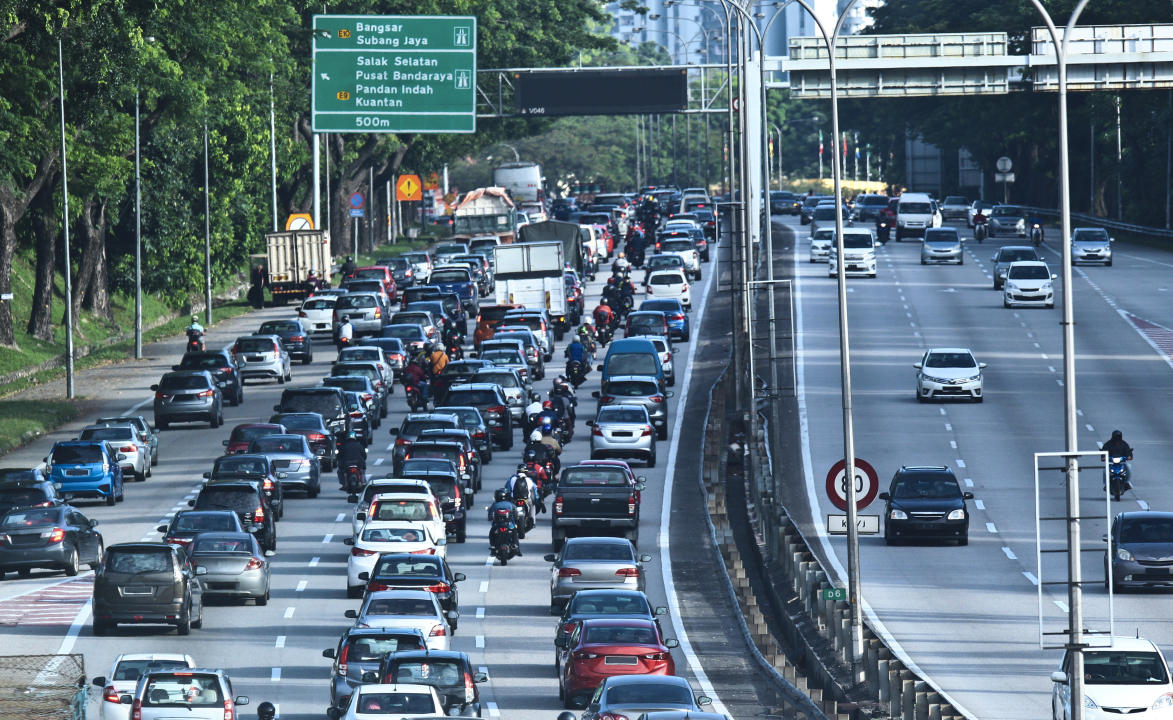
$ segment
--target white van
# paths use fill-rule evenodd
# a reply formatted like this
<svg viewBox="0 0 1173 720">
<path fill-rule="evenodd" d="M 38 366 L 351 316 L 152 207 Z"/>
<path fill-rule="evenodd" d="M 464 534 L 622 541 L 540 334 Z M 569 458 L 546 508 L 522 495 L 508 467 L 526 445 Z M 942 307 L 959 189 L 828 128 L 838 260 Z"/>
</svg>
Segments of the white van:
<svg viewBox="0 0 1173 720">
<path fill-rule="evenodd" d="M 905 193 L 900 196 L 897 210 L 896 231 L 896 240 L 900 241 L 905 237 L 923 237 L 925 229 L 941 227 L 942 217 L 938 203 L 926 193 Z"/>
<path fill-rule="evenodd" d="M 845 271 L 845 276 L 855 275 L 875 278 L 877 274 L 877 264 L 875 248 L 875 240 L 871 230 L 867 228 L 843 228 Z M 837 260 L 838 252 L 833 239 L 828 255 L 828 276 L 834 278 L 837 274 Z"/>
</svg>

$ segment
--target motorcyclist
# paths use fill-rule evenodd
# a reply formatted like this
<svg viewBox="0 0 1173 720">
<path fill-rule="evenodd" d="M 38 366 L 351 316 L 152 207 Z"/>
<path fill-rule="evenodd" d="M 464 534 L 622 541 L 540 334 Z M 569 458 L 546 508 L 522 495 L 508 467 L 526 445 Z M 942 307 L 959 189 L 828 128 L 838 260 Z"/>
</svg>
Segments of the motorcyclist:
<svg viewBox="0 0 1173 720">
<path fill-rule="evenodd" d="M 186 327 L 186 332 L 191 333 L 197 333 L 201 335 L 205 334 L 205 329 L 198 321 L 198 315 L 194 314 L 191 317 L 191 323 Z"/>
<path fill-rule="evenodd" d="M 441 343 L 435 342 L 430 347 L 430 354 L 428 357 L 430 371 L 433 378 L 438 377 L 441 373 L 448 363 L 448 358 L 443 346 Z"/>
<path fill-rule="evenodd" d="M 612 269 L 613 273 L 626 272 L 630 270 L 631 262 L 626 258 L 626 254 L 624 251 L 620 251 L 616 259 L 612 265 Z"/>
<path fill-rule="evenodd" d="M 539 429 L 548 423 L 552 428 L 558 426 L 561 421 L 561 417 L 551 400 L 545 400 L 542 404 L 542 408 L 537 417 L 537 422 Z"/>
<path fill-rule="evenodd" d="M 554 424 L 545 418 L 539 428 L 542 434 L 541 443 L 553 450 L 556 455 L 560 455 L 562 448 L 561 443 L 553 436 L 554 428 Z"/>
<path fill-rule="evenodd" d="M 1111 457 L 1123 457 L 1127 460 L 1133 459 L 1133 448 L 1123 439 L 1121 430 L 1114 430 L 1111 435 L 1110 439 L 1102 444 L 1101 449 Z"/>
<path fill-rule="evenodd" d="M 356 266 L 351 258 L 347 258 L 340 269 L 343 280 L 352 278 L 356 270 Z"/>
<path fill-rule="evenodd" d="M 402 375 L 402 381 L 405 387 L 414 386 L 419 390 L 421 397 L 425 403 L 430 399 L 430 384 L 428 374 L 421 364 L 419 359 L 413 357 L 404 369 Z"/>
<path fill-rule="evenodd" d="M 528 469 L 523 463 L 517 469 L 514 475 L 510 477 L 506 484 L 506 490 L 515 503 L 518 499 L 525 499 L 527 506 L 527 512 L 538 506 L 539 502 L 537 486 L 529 475 Z"/>
<path fill-rule="evenodd" d="M 1033 235 L 1035 226 L 1038 225 L 1038 234 L 1039 242 L 1042 242 L 1045 238 L 1045 228 L 1043 218 L 1036 214 L 1032 213 L 1027 220 L 1028 232 L 1028 236 L 1033 239 L 1034 235 Z"/>
<path fill-rule="evenodd" d="M 336 331 L 336 343 L 340 353 L 343 348 L 353 345 L 354 335 L 354 329 L 351 323 L 348 315 L 342 315 L 340 323 Z"/>
<path fill-rule="evenodd" d="M 518 556 L 522 555 L 519 543 L 514 513 L 514 504 L 508 500 L 509 495 L 505 488 L 498 488 L 494 493 L 494 503 L 488 507 L 488 519 L 491 524 L 502 523 L 508 528 L 510 544 L 514 547 Z"/>
<path fill-rule="evenodd" d="M 194 314 L 191 317 L 191 323 L 186 329 L 186 333 L 188 340 L 188 348 L 191 349 L 194 344 L 200 350 L 204 350 L 204 342 L 203 337 L 205 333 L 205 329 L 198 321 L 198 316 Z"/>
<path fill-rule="evenodd" d="M 523 419 L 525 427 L 525 432 L 529 433 L 536 429 L 538 424 L 537 417 L 542 410 L 542 402 L 535 398 L 525 409 Z"/>
<path fill-rule="evenodd" d="M 587 355 L 593 359 L 596 351 L 596 341 L 593 327 L 588 323 L 583 323 L 579 328 L 577 334 L 585 348 Z"/>
<path fill-rule="evenodd" d="M 554 409 L 573 426 L 576 419 L 575 407 L 577 399 L 565 378 L 560 376 L 554 380 L 553 389 L 549 392 L 549 397 Z"/>
<path fill-rule="evenodd" d="M 615 322 L 615 315 L 613 311 L 605 298 L 604 298 L 592 313 L 597 327 L 601 328 L 606 327 L 612 328 Z"/>
<path fill-rule="evenodd" d="M 337 472 L 340 485 L 345 487 L 347 470 L 352 467 L 358 467 L 365 478 L 366 462 L 366 447 L 354 431 L 349 431 L 339 444 L 337 452 Z M 346 488 L 351 491 L 358 488 Z"/>
<path fill-rule="evenodd" d="M 586 346 L 581 338 L 581 334 L 577 334 L 567 346 L 564 351 L 564 355 L 567 359 L 568 363 L 573 362 L 584 363 L 586 358 L 587 350 Z"/>
</svg>

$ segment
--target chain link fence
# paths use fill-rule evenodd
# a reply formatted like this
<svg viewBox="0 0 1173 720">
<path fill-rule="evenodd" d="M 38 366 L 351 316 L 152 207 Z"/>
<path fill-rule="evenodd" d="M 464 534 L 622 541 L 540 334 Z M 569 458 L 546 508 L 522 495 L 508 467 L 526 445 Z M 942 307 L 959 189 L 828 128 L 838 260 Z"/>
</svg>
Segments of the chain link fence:
<svg viewBox="0 0 1173 720">
<path fill-rule="evenodd" d="M 85 720 L 87 695 L 84 656 L 80 654 L 62 655 L 28 655 L 0 656 L 0 718 L 19 718 L 23 720 Z"/>
</svg>

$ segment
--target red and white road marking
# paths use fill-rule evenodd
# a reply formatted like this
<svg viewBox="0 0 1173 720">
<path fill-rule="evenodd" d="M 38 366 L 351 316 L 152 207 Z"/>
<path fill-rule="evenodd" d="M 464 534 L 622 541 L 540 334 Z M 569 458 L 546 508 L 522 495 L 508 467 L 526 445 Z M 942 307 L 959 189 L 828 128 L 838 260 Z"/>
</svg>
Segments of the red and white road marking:
<svg viewBox="0 0 1173 720">
<path fill-rule="evenodd" d="M 0 602 L 0 626 L 60 625 L 70 626 L 80 610 L 91 597 L 93 589 L 93 575 L 71 580 Z"/>
<path fill-rule="evenodd" d="M 1119 310 L 1121 314 L 1162 357 L 1166 363 L 1173 367 L 1173 329 L 1145 320 L 1127 311 Z"/>
</svg>

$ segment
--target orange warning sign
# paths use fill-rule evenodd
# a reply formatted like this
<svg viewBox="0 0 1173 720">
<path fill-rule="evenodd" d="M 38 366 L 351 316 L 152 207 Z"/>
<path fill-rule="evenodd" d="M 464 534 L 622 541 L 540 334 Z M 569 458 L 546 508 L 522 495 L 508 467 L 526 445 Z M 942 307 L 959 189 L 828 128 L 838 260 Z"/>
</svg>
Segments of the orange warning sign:
<svg viewBox="0 0 1173 720">
<path fill-rule="evenodd" d="M 399 177 L 396 183 L 396 199 L 399 201 L 420 201 L 422 198 L 422 184 L 418 175 L 403 175 Z"/>
</svg>

